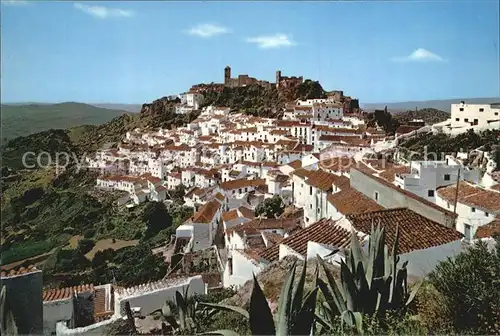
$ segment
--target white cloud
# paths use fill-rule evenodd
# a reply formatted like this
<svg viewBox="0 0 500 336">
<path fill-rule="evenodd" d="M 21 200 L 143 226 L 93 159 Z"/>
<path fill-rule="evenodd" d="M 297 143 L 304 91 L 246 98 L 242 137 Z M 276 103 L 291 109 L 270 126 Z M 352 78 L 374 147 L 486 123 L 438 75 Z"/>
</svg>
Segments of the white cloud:
<svg viewBox="0 0 500 336">
<path fill-rule="evenodd" d="M 409 55 L 404 57 L 396 57 L 392 59 L 393 61 L 400 62 L 421 62 L 425 61 L 427 62 L 431 61 L 438 62 L 444 62 L 445 60 L 440 56 L 428 50 L 421 48 L 419 48 L 415 50 Z"/>
<path fill-rule="evenodd" d="M 274 35 L 261 36 L 249 38 L 246 40 L 248 43 L 252 43 L 256 44 L 261 48 L 265 49 L 274 48 L 289 47 L 297 44 L 292 40 L 291 36 L 286 35 L 284 34 L 278 33 Z"/>
<path fill-rule="evenodd" d="M 28 5 L 28 1 L 20 0 L 2 0 L 1 3 L 2 5 L 13 6 L 19 6 Z"/>
<path fill-rule="evenodd" d="M 196 36 L 204 38 L 207 38 L 223 34 L 229 33 L 229 29 L 225 27 L 219 25 L 206 23 L 207 24 L 199 24 L 189 29 L 186 33 L 190 35 Z"/>
<path fill-rule="evenodd" d="M 134 12 L 130 10 L 125 10 L 116 8 L 112 8 L 101 6 L 92 6 L 80 3 L 74 3 L 74 8 L 97 18 L 104 19 L 112 17 L 130 17 L 134 16 Z"/>
</svg>

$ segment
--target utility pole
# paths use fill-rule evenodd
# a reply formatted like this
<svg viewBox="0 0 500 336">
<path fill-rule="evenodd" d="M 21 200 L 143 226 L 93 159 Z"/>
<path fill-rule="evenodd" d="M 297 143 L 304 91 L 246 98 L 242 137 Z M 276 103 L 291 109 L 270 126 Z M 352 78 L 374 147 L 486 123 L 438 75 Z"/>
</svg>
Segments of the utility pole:
<svg viewBox="0 0 500 336">
<path fill-rule="evenodd" d="M 455 196 L 454 205 L 454 209 L 453 213 L 456 214 L 457 203 L 458 199 L 458 194 L 460 178 L 460 174 L 461 170 L 459 165 L 458 172 L 456 185 Z"/>
</svg>

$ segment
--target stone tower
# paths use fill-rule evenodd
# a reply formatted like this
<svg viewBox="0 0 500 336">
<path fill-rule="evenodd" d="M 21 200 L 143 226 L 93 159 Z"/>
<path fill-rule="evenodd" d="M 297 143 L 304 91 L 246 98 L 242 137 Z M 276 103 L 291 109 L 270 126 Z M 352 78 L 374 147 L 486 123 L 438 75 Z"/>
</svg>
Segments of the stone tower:
<svg viewBox="0 0 500 336">
<path fill-rule="evenodd" d="M 225 85 L 229 85 L 230 84 L 231 76 L 231 70 L 230 66 L 226 66 L 224 69 L 224 83 Z"/>
<path fill-rule="evenodd" d="M 277 71 L 276 72 L 276 87 L 278 87 L 281 80 L 281 71 L 279 70 Z"/>
</svg>

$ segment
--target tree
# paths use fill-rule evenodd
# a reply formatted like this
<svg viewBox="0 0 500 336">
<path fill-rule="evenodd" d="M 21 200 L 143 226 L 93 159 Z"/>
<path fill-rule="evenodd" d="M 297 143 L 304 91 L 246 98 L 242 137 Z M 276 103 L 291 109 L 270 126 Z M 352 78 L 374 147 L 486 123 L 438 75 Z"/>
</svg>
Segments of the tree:
<svg viewBox="0 0 500 336">
<path fill-rule="evenodd" d="M 169 228 L 172 224 L 172 218 L 168 212 L 166 207 L 163 202 L 151 202 L 146 205 L 143 214 L 143 219 L 147 226 L 146 236 L 150 236 L 154 235 L 163 229 Z"/>
<path fill-rule="evenodd" d="M 442 295 L 449 314 L 457 333 L 500 334 L 500 276 L 500 239 L 496 237 L 496 248 L 489 249 L 485 242 L 480 242 L 470 247 L 467 251 L 460 254 L 454 259 L 449 258 L 438 264 L 435 270 L 429 276 L 430 282 Z"/>
<path fill-rule="evenodd" d="M 80 253 L 84 255 L 92 250 L 92 249 L 95 245 L 95 243 L 93 240 L 84 238 L 84 239 L 79 240 L 77 249 Z"/>
<path fill-rule="evenodd" d="M 181 204 L 185 202 L 184 201 L 183 199 L 185 194 L 186 187 L 182 184 L 180 184 L 175 187 L 173 191 L 170 192 L 170 196 L 171 196 L 173 201 L 181 203 Z"/>
<path fill-rule="evenodd" d="M 255 212 L 256 216 L 263 215 L 267 218 L 276 218 L 280 216 L 284 211 L 285 206 L 281 197 L 276 195 L 271 198 L 266 199 L 256 207 Z"/>
</svg>

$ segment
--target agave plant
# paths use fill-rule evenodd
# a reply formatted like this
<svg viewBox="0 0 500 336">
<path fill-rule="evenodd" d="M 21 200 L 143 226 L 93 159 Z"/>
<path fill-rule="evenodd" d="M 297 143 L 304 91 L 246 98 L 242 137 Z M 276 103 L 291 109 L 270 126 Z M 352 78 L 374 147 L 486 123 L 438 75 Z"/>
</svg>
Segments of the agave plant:
<svg viewBox="0 0 500 336">
<path fill-rule="evenodd" d="M 169 325 L 173 333 L 195 333 L 198 324 L 197 322 L 202 319 L 206 322 L 208 320 L 216 313 L 214 311 L 206 309 L 201 309 L 200 303 L 197 301 L 188 299 L 188 292 L 189 286 L 187 286 L 183 293 L 176 291 L 175 298 L 175 304 L 177 311 L 177 316 L 174 315 L 168 301 L 164 303 L 162 309 L 155 310 L 150 314 L 156 314 L 160 313 L 163 321 L 162 324 L 162 330 L 164 334 L 170 334 Z"/>
<path fill-rule="evenodd" d="M 400 259 L 397 255 L 399 236 L 399 230 L 397 230 L 391 254 L 385 244 L 385 232 L 383 228 L 378 228 L 372 229 L 367 252 L 363 251 L 356 233 L 352 231 L 351 236 L 350 247 L 346 255 L 345 261 L 340 261 L 340 281 L 336 280 L 321 257 L 317 257 L 325 272 L 328 284 L 318 278 L 318 285 L 325 298 L 325 303 L 318 306 L 316 317 L 320 325 L 327 331 L 333 331 L 333 322 L 336 316 L 341 316 L 343 326 L 345 322 L 362 334 L 362 319 L 363 315 L 385 314 L 387 310 L 399 310 L 407 306 L 414 298 L 419 286 L 415 286 L 411 292 L 408 291 L 407 274 L 407 260 L 398 268 Z"/>
<path fill-rule="evenodd" d="M 12 311 L 8 305 L 7 298 L 7 290 L 5 284 L 2 288 L 0 296 L 0 319 L 1 317 L 0 325 L 1 323 L 0 330 L 0 335 L 18 336 L 18 332 L 14 317 Z"/>
<path fill-rule="evenodd" d="M 296 262 L 289 272 L 281 289 L 278 305 L 276 322 L 263 292 L 255 276 L 253 278 L 253 289 L 251 294 L 249 311 L 239 307 L 217 304 L 201 303 L 199 304 L 217 309 L 236 312 L 248 319 L 252 335 L 310 335 L 313 326 L 318 286 L 304 295 L 304 291 L 307 265 L 305 261 L 298 284 L 294 286 L 296 267 Z M 235 332 L 228 330 L 217 330 L 209 334 L 236 335 Z M 316 270 L 316 280 L 317 276 L 318 270 Z"/>
</svg>

